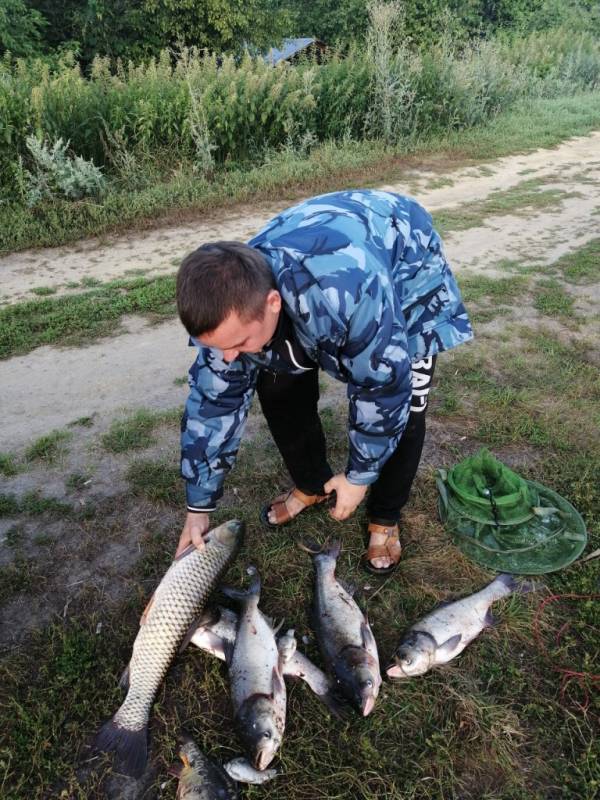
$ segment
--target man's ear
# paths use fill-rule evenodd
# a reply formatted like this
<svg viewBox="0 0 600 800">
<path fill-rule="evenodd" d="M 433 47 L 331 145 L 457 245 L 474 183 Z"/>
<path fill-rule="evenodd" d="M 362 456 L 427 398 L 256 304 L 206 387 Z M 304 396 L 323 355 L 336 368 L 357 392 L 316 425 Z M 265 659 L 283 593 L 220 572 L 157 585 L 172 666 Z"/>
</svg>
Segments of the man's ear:
<svg viewBox="0 0 600 800">
<path fill-rule="evenodd" d="M 273 313 L 279 313 L 282 306 L 282 302 L 280 293 L 275 289 L 271 289 L 267 295 L 266 304 L 266 308 Z"/>
</svg>

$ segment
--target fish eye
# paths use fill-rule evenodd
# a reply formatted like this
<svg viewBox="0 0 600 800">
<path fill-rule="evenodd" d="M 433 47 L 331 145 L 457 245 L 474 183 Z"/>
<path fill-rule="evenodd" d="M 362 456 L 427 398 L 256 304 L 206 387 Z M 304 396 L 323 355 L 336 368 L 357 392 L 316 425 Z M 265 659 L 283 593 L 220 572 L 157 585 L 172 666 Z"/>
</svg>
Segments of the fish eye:
<svg viewBox="0 0 600 800">
<path fill-rule="evenodd" d="M 267 739 L 271 739 L 271 732 L 269 731 L 264 731 L 263 734 L 263 738 Z"/>
<path fill-rule="evenodd" d="M 409 665 L 413 664 L 412 663 L 412 658 L 411 658 L 407 656 L 403 658 L 403 660 L 404 664 Z"/>
</svg>

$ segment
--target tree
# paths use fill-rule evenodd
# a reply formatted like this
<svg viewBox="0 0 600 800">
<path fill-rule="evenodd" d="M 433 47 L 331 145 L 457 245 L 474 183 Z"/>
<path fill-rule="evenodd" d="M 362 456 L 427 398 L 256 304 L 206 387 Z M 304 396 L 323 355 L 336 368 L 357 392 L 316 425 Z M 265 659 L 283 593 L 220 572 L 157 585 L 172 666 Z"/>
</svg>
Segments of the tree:
<svg viewBox="0 0 600 800">
<path fill-rule="evenodd" d="M 9 52 L 13 55 L 19 57 L 31 56 L 40 53 L 42 33 L 46 23 L 42 15 L 37 11 L 26 6 L 23 0 L 0 0 L 0 53 Z"/>
</svg>

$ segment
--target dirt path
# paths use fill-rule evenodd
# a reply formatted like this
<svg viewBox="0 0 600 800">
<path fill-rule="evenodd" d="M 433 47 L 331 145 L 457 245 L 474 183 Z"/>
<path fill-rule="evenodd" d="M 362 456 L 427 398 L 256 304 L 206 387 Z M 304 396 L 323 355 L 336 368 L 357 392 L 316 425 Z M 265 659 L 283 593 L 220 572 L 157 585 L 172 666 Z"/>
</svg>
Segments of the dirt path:
<svg viewBox="0 0 600 800">
<path fill-rule="evenodd" d="M 125 334 L 80 348 L 42 347 L 27 355 L 0 362 L 3 415 L 2 451 L 19 450 L 30 441 L 81 416 L 96 414 L 102 429 L 127 407 L 173 408 L 181 403 L 181 389 L 173 382 L 185 374 L 193 357 L 183 331 L 176 321 L 151 326 L 136 317 L 127 321 Z M 485 216 L 478 226 L 446 235 L 446 251 L 457 274 L 508 275 L 500 266 L 504 260 L 517 259 L 542 266 L 597 236 L 597 214 L 600 207 L 600 131 L 589 136 L 573 139 L 554 149 L 503 158 L 479 168 L 471 167 L 440 177 L 430 174 L 410 177 L 412 192 L 430 211 L 482 202 L 495 192 L 510 190 L 524 181 L 539 180 L 544 189 L 552 188 L 565 195 L 550 210 L 520 209 L 514 215 Z M 49 286 L 61 293 L 70 291 L 64 284 L 87 277 L 103 281 L 143 268 L 150 274 L 173 272 L 181 257 L 199 242 L 212 239 L 246 239 L 281 208 L 276 203 L 230 210 L 225 220 L 206 219 L 195 224 L 110 240 L 88 240 L 74 246 L 20 253 L 0 259 L 0 282 L 5 302 L 15 302 L 29 296 L 34 287 Z M 400 184 L 381 188 L 401 192 L 407 188 Z M 595 300 L 584 293 L 577 301 L 585 304 Z"/>
</svg>

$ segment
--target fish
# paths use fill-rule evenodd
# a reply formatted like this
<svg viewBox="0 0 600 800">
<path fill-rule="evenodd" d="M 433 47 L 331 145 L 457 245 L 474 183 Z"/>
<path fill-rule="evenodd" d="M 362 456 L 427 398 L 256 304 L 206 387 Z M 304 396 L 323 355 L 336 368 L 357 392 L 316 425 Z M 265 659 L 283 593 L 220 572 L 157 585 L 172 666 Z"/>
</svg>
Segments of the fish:
<svg viewBox="0 0 600 800">
<path fill-rule="evenodd" d="M 453 602 L 444 603 L 409 628 L 404 635 L 394 655 L 392 664 L 387 668 L 386 673 L 390 678 L 401 679 L 425 674 L 433 667 L 447 663 L 460 654 L 481 632 L 485 627 L 495 624 L 490 608 L 494 602 L 515 592 L 527 592 L 536 589 L 533 584 L 526 582 L 518 583 L 511 574 L 500 574 L 492 582 L 476 593 Z"/>
<path fill-rule="evenodd" d="M 278 773 L 276 769 L 266 769 L 262 771 L 254 769 L 250 763 L 246 758 L 240 757 L 231 760 L 224 765 L 224 769 L 231 778 L 238 782 L 250 784 L 260 785 L 269 781 L 276 777 Z"/>
<path fill-rule="evenodd" d="M 126 698 L 116 713 L 100 730 L 94 743 L 94 749 L 98 752 L 114 751 L 124 773 L 138 778 L 143 772 L 147 761 L 147 730 L 150 712 L 157 691 L 188 630 L 193 626 L 214 587 L 236 554 L 243 540 L 244 524 L 237 520 L 231 520 L 209 531 L 204 537 L 205 547 L 199 550 L 192 544 L 173 562 L 163 577 L 143 614 L 130 661 L 121 682 L 127 690 Z"/>
<path fill-rule="evenodd" d="M 324 703 L 334 716 L 341 717 L 346 716 L 344 707 L 334 693 L 334 682 L 315 664 L 296 648 L 292 654 L 288 631 L 285 635 L 279 638 L 277 642 L 279 651 L 283 661 L 283 675 L 303 680 L 318 698 Z M 221 607 L 208 608 L 190 637 L 190 643 L 199 648 L 224 661 L 226 660 L 225 649 L 234 645 L 238 623 L 238 615 L 232 610 Z"/>
<path fill-rule="evenodd" d="M 312 618 L 316 636 L 327 667 L 334 676 L 337 690 L 365 717 L 372 712 L 382 682 L 377 645 L 367 618 L 360 609 L 352 596 L 336 578 L 335 570 L 341 547 L 338 541 L 322 548 L 312 542 L 300 545 L 312 555 L 315 572 L 315 582 Z"/>
<path fill-rule="evenodd" d="M 258 608 L 261 585 L 260 576 L 257 572 L 249 589 L 245 592 L 228 588 L 221 589 L 226 595 L 242 601 L 242 608 L 239 616 L 234 643 L 226 645 L 226 652 L 235 722 L 240 736 L 252 765 L 262 772 L 271 763 L 281 744 L 285 728 L 287 696 L 282 667 L 282 660 L 278 650 L 273 627 Z"/>
<path fill-rule="evenodd" d="M 176 796 L 177 800 L 237 800 L 240 796 L 235 782 L 226 769 L 203 753 L 190 736 L 183 736 L 178 753 L 182 763 L 170 768 L 169 773 L 179 778 L 178 788 Z"/>
</svg>

